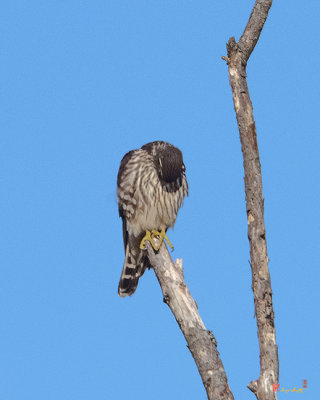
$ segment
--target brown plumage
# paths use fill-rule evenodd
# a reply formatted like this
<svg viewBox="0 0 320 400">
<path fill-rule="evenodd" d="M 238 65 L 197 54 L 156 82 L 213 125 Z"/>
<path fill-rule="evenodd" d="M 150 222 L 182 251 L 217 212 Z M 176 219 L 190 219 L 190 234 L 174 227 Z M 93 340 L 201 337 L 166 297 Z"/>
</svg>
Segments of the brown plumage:
<svg viewBox="0 0 320 400">
<path fill-rule="evenodd" d="M 117 192 L 119 211 L 123 224 L 123 237 L 125 252 L 125 260 L 119 284 L 118 291 L 119 296 L 124 297 L 131 295 L 135 292 L 139 279 L 149 264 L 146 251 L 140 249 L 140 243 L 147 230 L 165 230 L 174 226 L 178 211 L 182 204 L 185 196 L 189 193 L 182 153 L 178 148 L 166 142 L 157 141 L 146 144 L 139 149 L 128 152 L 123 158 L 120 165 L 117 182 Z"/>
</svg>

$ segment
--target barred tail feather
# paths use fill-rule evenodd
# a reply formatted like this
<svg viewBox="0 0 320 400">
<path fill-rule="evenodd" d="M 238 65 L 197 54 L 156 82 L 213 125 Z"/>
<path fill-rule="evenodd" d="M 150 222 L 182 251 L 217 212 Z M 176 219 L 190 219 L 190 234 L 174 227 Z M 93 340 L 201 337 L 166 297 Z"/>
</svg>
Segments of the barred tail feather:
<svg viewBox="0 0 320 400">
<path fill-rule="evenodd" d="M 126 247 L 126 251 L 125 260 L 119 283 L 118 289 L 118 293 L 120 297 L 131 296 L 135 291 L 137 287 L 139 279 L 143 274 L 147 266 L 147 260 L 139 249 L 139 251 L 130 247 L 129 242 L 128 242 Z"/>
</svg>

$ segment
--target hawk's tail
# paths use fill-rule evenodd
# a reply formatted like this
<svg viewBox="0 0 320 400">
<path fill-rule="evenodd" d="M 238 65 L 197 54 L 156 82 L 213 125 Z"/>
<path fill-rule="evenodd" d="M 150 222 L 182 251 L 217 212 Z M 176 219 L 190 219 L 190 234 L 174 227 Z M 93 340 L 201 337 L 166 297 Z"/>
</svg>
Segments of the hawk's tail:
<svg viewBox="0 0 320 400">
<path fill-rule="evenodd" d="M 120 297 L 131 296 L 135 291 L 137 287 L 139 279 L 145 271 L 148 265 L 148 261 L 147 257 L 142 250 L 138 247 L 134 246 L 130 246 L 128 241 L 126 248 L 125 260 L 119 283 L 118 289 L 118 293 Z"/>
</svg>

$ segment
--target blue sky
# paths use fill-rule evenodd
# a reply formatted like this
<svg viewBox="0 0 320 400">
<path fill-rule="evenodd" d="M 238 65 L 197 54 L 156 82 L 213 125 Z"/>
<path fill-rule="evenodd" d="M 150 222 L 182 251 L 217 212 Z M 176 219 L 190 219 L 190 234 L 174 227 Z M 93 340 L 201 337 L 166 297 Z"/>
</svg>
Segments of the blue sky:
<svg viewBox="0 0 320 400">
<path fill-rule="evenodd" d="M 8 1 L 2 6 L 0 30 L 1 51 L 0 134 L 1 221 L 0 398 L 4 400 L 48 400 L 195 399 L 205 398 L 205 391 L 184 339 L 168 307 L 163 303 L 160 288 L 152 271 L 146 271 L 133 298 L 120 299 L 117 295 L 117 287 L 124 259 L 121 226 L 117 211 L 116 178 L 120 160 L 126 152 L 154 140 L 166 140 L 180 147 L 184 154 L 190 193 L 169 236 L 175 247 L 173 258 L 183 258 L 186 282 L 197 303 L 206 327 L 214 332 L 231 389 L 238 400 L 255 399 L 245 386 L 259 375 L 259 356 L 251 286 L 241 150 L 226 66 L 220 57 L 226 54 L 225 45 L 230 36 L 240 37 L 251 11 L 254 1 L 132 1 L 32 1 Z M 308 380 L 308 390 L 302 394 L 280 393 L 279 398 L 315 399 L 318 395 L 319 357 L 319 211 L 319 36 L 318 23 L 320 8 L 319 1 L 274 2 L 262 35 L 248 65 L 248 82 L 253 102 L 262 166 L 267 236 L 280 362 L 280 386 L 286 388 L 301 387 L 303 378 Z"/>
</svg>

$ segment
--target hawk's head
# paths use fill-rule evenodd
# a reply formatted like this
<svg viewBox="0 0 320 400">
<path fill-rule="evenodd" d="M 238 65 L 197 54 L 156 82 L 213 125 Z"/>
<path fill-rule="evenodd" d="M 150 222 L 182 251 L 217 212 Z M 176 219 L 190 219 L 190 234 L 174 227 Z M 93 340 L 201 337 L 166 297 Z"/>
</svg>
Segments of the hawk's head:
<svg viewBox="0 0 320 400">
<path fill-rule="evenodd" d="M 160 180 L 165 190 L 170 192 L 175 191 L 181 186 L 182 182 L 183 175 L 185 172 L 185 166 L 183 162 L 183 158 L 182 153 L 178 148 L 169 143 L 161 141 L 157 141 L 146 144 L 141 148 L 145 150 L 153 157 L 153 161 L 157 171 Z"/>
</svg>

